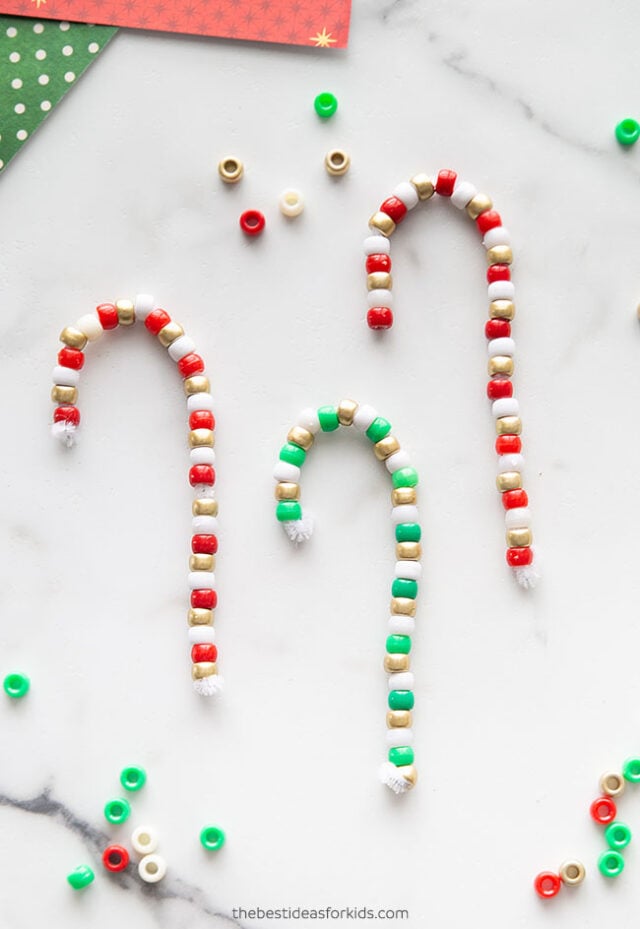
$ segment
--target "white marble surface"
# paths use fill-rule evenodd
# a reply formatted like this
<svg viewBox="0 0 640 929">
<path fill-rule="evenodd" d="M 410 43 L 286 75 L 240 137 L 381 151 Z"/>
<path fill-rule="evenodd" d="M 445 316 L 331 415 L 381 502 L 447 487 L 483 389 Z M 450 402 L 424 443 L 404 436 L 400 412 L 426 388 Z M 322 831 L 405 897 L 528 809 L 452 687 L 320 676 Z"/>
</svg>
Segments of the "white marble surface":
<svg viewBox="0 0 640 929">
<path fill-rule="evenodd" d="M 0 381 L 5 428 L 0 459 L 0 674 L 21 667 L 33 678 L 27 701 L 0 704 L 0 922 L 4 928 L 135 926 L 139 929 L 297 924 L 231 918 L 234 906 L 407 907 L 410 928 L 625 926 L 640 904 L 640 853 L 632 842 L 622 878 L 606 884 L 594 866 L 604 842 L 586 813 L 601 771 L 640 751 L 638 573 L 640 334 L 637 323 L 640 150 L 619 151 L 611 135 L 618 118 L 639 114 L 638 5 L 591 3 L 356 3 L 349 50 L 342 54 L 135 33 L 121 34 L 0 180 Z M 513 235 L 519 296 L 517 389 L 525 425 L 527 478 L 545 579 L 531 596 L 516 588 L 503 563 L 502 511 L 494 483 L 493 426 L 485 397 L 484 257 L 473 226 L 442 202 L 415 212 L 393 239 L 397 325 L 384 341 L 367 331 L 361 244 L 368 216 L 401 179 L 451 166 L 492 196 Z M 227 692 L 216 706 L 194 697 L 189 686 L 184 614 L 190 500 L 180 380 L 144 331 L 117 332 L 90 349 L 82 385 L 83 443 L 69 455 L 49 438 L 49 381 L 59 330 L 102 300 L 151 290 L 193 335 L 208 362 L 217 402 L 221 539 L 217 628 Z M 416 747 L 421 779 L 416 791 L 397 802 L 375 779 L 384 748 L 385 677 L 380 667 L 394 548 L 388 518 L 388 477 L 352 435 L 319 441 L 306 468 L 305 499 L 318 516 L 317 535 L 305 551 L 292 551 L 273 518 L 271 469 L 279 447 L 299 408 L 350 396 L 375 404 L 391 420 L 421 472 L 426 566 L 413 664 L 417 679 Z M 149 784 L 134 803 L 134 823 L 152 822 L 160 831 L 171 877 L 154 888 L 104 874 L 97 861 L 107 829 L 100 813 L 124 763 L 145 765 Z M 532 893 L 533 875 L 573 855 L 586 861 L 586 884 L 544 905 Z M 229 151 L 246 160 L 247 177 L 232 191 L 217 183 L 215 162 Z M 236 215 L 249 205 L 265 209 L 269 229 L 258 242 L 243 242 Z M 305 191 L 307 212 L 290 225 L 277 214 L 277 195 L 290 184 Z M 334 144 L 352 152 L 353 171 L 335 184 L 325 176 L 322 157 Z M 196 834 L 207 820 L 227 828 L 228 846 L 213 860 L 201 851 Z M 64 875 L 82 861 L 95 863 L 97 880 L 84 895 L 69 891 Z M 325 125 L 312 114 L 312 97 L 323 88 L 339 95 L 339 115 Z M 640 790 L 620 803 L 621 818 L 640 829 Z M 345 918 L 326 925 L 386 924 Z"/>
</svg>

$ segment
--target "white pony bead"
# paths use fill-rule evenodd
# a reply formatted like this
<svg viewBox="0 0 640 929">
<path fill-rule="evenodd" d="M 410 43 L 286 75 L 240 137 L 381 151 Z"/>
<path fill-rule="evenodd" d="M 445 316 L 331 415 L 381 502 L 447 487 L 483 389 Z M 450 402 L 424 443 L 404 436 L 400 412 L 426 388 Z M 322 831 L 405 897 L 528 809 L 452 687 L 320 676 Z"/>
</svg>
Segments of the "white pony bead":
<svg viewBox="0 0 640 929">
<path fill-rule="evenodd" d="M 402 615 L 390 615 L 388 623 L 388 629 L 390 634 L 407 635 L 412 635 L 415 630 L 415 618 L 413 617 Z"/>
<path fill-rule="evenodd" d="M 419 197 L 416 188 L 409 182 L 402 182 L 396 186 L 392 193 L 392 195 L 400 199 L 407 209 L 407 210 L 411 210 L 419 203 Z"/>
<path fill-rule="evenodd" d="M 149 314 L 155 309 L 156 305 L 153 296 L 146 294 L 137 294 L 134 300 L 135 318 L 143 323 Z"/>
<path fill-rule="evenodd" d="M 419 521 L 418 507 L 410 504 L 403 504 L 392 508 L 391 513 L 391 518 L 394 525 L 402 523 L 415 523 Z"/>
<path fill-rule="evenodd" d="M 370 308 L 380 306 L 392 308 L 393 296 L 391 290 L 385 289 L 375 289 L 368 292 L 368 304 Z"/>
<path fill-rule="evenodd" d="M 298 483 L 299 481 L 301 472 L 299 467 L 285 461 L 278 460 L 273 472 L 273 475 L 276 481 L 281 482 L 287 482 Z"/>
<path fill-rule="evenodd" d="M 410 727 L 388 728 L 386 735 L 386 742 L 389 747 L 393 747 L 409 745 L 413 744 L 413 732 Z"/>
<path fill-rule="evenodd" d="M 308 407 L 301 411 L 297 419 L 297 425 L 298 425 L 315 435 L 320 429 L 320 424 L 316 409 Z"/>
<path fill-rule="evenodd" d="M 142 858 L 138 866 L 138 871 L 141 878 L 148 883 L 154 883 L 158 882 L 164 878 L 167 871 L 167 867 L 165 859 L 156 854 L 149 854 Z"/>
<path fill-rule="evenodd" d="M 395 563 L 395 577 L 400 578 L 414 580 L 416 581 L 420 579 L 422 571 L 422 567 L 419 562 L 411 560 L 402 560 Z"/>
<path fill-rule="evenodd" d="M 389 675 L 388 681 L 388 690 L 414 690 L 414 676 L 412 672 L 399 672 Z"/>
<path fill-rule="evenodd" d="M 513 300 L 515 296 L 515 288 L 513 282 L 509 280 L 499 280 L 491 282 L 488 286 L 488 297 L 490 301 L 506 299 L 504 300 Z"/>
<path fill-rule="evenodd" d="M 301 214 L 304 208 L 304 200 L 300 191 L 291 188 L 283 191 L 280 196 L 278 202 L 281 213 L 287 217 L 295 217 Z"/>
<path fill-rule="evenodd" d="M 487 347 L 489 356 L 513 356 L 515 352 L 515 343 L 513 339 L 508 337 L 494 339 L 489 341 Z"/>
<path fill-rule="evenodd" d="M 193 486 L 193 490 L 196 498 L 215 498 L 215 487 L 209 484 L 197 484 Z"/>
<path fill-rule="evenodd" d="M 215 588 L 215 576 L 214 572 L 197 571 L 188 573 L 188 583 L 191 590 Z"/>
<path fill-rule="evenodd" d="M 385 465 L 388 471 L 392 474 L 399 469 L 412 466 L 409 454 L 406 450 L 400 449 L 400 450 L 387 458 L 385 462 Z"/>
<path fill-rule="evenodd" d="M 190 460 L 192 465 L 202 464 L 215 465 L 216 457 L 214 449 L 206 447 L 198 447 L 190 450 Z"/>
<path fill-rule="evenodd" d="M 171 343 L 168 348 L 168 354 L 173 360 L 177 362 L 185 356 L 194 352 L 195 350 L 195 343 L 190 337 L 183 335 L 178 338 Z"/>
<path fill-rule="evenodd" d="M 214 516 L 199 515 L 192 518 L 192 528 L 193 534 L 217 534 L 218 528 L 218 518 Z"/>
<path fill-rule="evenodd" d="M 495 418 L 499 418 L 505 416 L 515 416 L 519 415 L 519 403 L 515 397 L 506 397 L 495 400 L 492 404 L 492 413 Z"/>
<path fill-rule="evenodd" d="M 156 830 L 147 826 L 139 826 L 133 832 L 131 836 L 131 843 L 133 848 L 138 854 L 145 855 L 149 854 L 155 851 L 158 846 L 158 835 Z"/>
<path fill-rule="evenodd" d="M 498 474 L 515 471 L 521 472 L 525 464 L 523 455 L 514 453 L 500 456 L 498 458 Z"/>
<path fill-rule="evenodd" d="M 80 376 L 80 371 L 59 365 L 56 365 L 53 370 L 53 383 L 62 386 L 70 386 L 75 387 L 79 384 Z"/>
<path fill-rule="evenodd" d="M 353 419 L 353 425 L 356 430 L 364 433 L 378 416 L 378 412 L 371 405 L 363 404 L 358 407 Z"/>
<path fill-rule="evenodd" d="M 213 626 L 209 625 L 198 625 L 189 628 L 188 635 L 189 643 L 193 645 L 196 644 L 214 644 L 215 640 L 215 631 Z"/>
<path fill-rule="evenodd" d="M 452 203 L 456 208 L 461 210 L 465 208 L 470 201 L 477 193 L 477 188 L 471 183 L 463 181 L 456 181 L 453 192 L 450 199 Z"/>
<path fill-rule="evenodd" d="M 93 342 L 100 338 L 104 331 L 100 322 L 97 316 L 93 314 L 85 314 L 76 323 L 76 328 L 80 330 L 86 337 L 89 342 Z"/>
<path fill-rule="evenodd" d="M 390 254 L 390 240 L 380 234 L 376 235 L 371 235 L 364 239 L 364 251 L 366 256 L 373 254 Z"/>
<path fill-rule="evenodd" d="M 513 508 L 506 511 L 505 516 L 505 525 L 507 529 L 518 528 L 530 528 L 531 524 L 531 513 L 529 507 L 522 507 L 520 508 Z"/>
<path fill-rule="evenodd" d="M 191 395 L 187 398 L 187 409 L 189 413 L 202 410 L 209 411 L 213 411 L 214 407 L 213 402 L 213 398 L 211 394 L 206 392 L 202 392 Z"/>
<path fill-rule="evenodd" d="M 498 226 L 488 230 L 483 239 L 483 244 L 486 249 L 501 245 L 511 245 L 511 237 L 508 229 L 502 226 Z"/>
</svg>

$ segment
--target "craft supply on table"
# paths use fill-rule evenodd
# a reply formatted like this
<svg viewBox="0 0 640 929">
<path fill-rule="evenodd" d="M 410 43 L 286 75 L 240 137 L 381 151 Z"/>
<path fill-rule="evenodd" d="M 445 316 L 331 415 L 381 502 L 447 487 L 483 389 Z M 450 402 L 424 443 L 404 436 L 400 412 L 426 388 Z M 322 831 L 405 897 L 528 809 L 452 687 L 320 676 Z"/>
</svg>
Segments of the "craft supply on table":
<svg viewBox="0 0 640 929">
<path fill-rule="evenodd" d="M 341 149 L 333 149 L 326 153 L 324 162 L 327 173 L 333 176 L 341 176 L 347 173 L 350 167 L 351 161 L 349 154 Z"/>
<path fill-rule="evenodd" d="M 219 175 L 224 182 L 228 184 L 234 184 L 241 180 L 244 173 L 244 166 L 241 160 L 233 156 L 227 156 L 220 161 L 218 165 L 218 171 Z"/>
<path fill-rule="evenodd" d="M 3 688 L 6 694 L 13 699 L 19 699 L 24 697 L 28 692 L 30 688 L 30 680 L 25 674 L 17 672 L 13 672 L 4 677 L 3 684 Z"/>
<path fill-rule="evenodd" d="M 143 857 L 138 865 L 138 872 L 143 881 L 147 883 L 157 883 L 165 877 L 167 870 L 166 860 L 161 856 L 157 854 L 148 854 Z"/>
<path fill-rule="evenodd" d="M 640 123 L 632 118 L 625 118 L 616 125 L 615 130 L 615 135 L 618 142 L 623 146 L 627 147 L 635 144 L 640 137 Z"/>
<path fill-rule="evenodd" d="M 264 230 L 266 222 L 264 214 L 259 211 L 254 209 L 250 209 L 242 213 L 239 219 L 240 227 L 246 236 L 253 237 L 260 235 Z"/>
<path fill-rule="evenodd" d="M 613 878 L 617 877 L 623 872 L 625 864 L 623 856 L 617 851 L 609 850 L 602 853 L 598 860 L 598 867 L 602 875 L 608 878 Z"/>
<path fill-rule="evenodd" d="M 200 833 L 200 841 L 203 848 L 208 851 L 217 851 L 221 849 L 225 843 L 226 839 L 226 835 L 220 827 L 213 825 L 208 825 L 203 828 Z"/>
<path fill-rule="evenodd" d="M 77 867 L 67 875 L 67 880 L 70 886 L 75 890 L 80 890 L 90 885 L 95 880 L 95 875 L 93 871 L 89 866 L 82 865 Z"/>
<path fill-rule="evenodd" d="M 117 873 L 125 870 L 129 864 L 130 858 L 128 851 L 123 845 L 111 844 L 105 848 L 102 857 L 102 861 L 105 869 L 111 872 Z"/>
<path fill-rule="evenodd" d="M 303 212 L 304 206 L 304 201 L 301 192 L 296 189 L 291 188 L 283 190 L 279 198 L 279 208 L 282 214 L 287 217 L 292 218 L 299 216 Z"/>
<path fill-rule="evenodd" d="M 118 798 L 110 800 L 105 804 L 104 811 L 105 818 L 112 824 L 119 825 L 126 821 L 129 817 L 131 813 L 131 807 L 127 800 Z"/>
<path fill-rule="evenodd" d="M 131 836 L 131 843 L 134 850 L 139 854 L 144 856 L 155 852 L 158 846 L 158 837 L 155 829 L 148 826 L 139 826 L 133 832 Z"/>
<path fill-rule="evenodd" d="M 135 792 L 139 790 L 145 785 L 147 776 L 143 768 L 136 766 L 130 766 L 123 769 L 120 775 L 120 782 L 123 788 L 131 792 Z"/>
<path fill-rule="evenodd" d="M 338 101 L 334 94 L 327 92 L 322 92 L 315 97 L 314 106 L 317 115 L 323 119 L 327 119 L 331 117 L 336 113 L 338 106 Z"/>
</svg>

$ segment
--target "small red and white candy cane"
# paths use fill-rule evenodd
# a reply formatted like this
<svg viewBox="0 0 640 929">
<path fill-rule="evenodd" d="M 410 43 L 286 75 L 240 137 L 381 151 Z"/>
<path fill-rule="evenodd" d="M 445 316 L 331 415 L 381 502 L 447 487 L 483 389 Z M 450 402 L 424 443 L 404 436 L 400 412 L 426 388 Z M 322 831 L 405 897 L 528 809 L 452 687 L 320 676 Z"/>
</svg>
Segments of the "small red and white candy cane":
<svg viewBox="0 0 640 929">
<path fill-rule="evenodd" d="M 142 322 L 167 350 L 182 376 L 189 418 L 189 442 L 191 463 L 189 473 L 189 481 L 194 490 L 189 586 L 191 591 L 188 618 L 194 688 L 200 695 L 211 696 L 220 692 L 222 682 L 217 672 L 217 651 L 213 623 L 217 599 L 214 570 L 217 547 L 217 521 L 218 505 L 214 497 L 215 469 L 213 401 L 203 359 L 195 351 L 195 345 L 180 326 L 149 295 L 141 294 L 134 301 L 124 300 L 98 305 L 95 314 L 84 315 L 72 326 L 63 329 L 59 339 L 63 343 L 53 375 L 52 399 L 55 404 L 52 434 L 69 448 L 75 444 L 80 418 L 77 402 L 79 377 L 85 361 L 84 350 L 87 343 L 98 340 L 105 331 Z"/>
<path fill-rule="evenodd" d="M 527 494 L 522 488 L 521 420 L 511 378 L 513 374 L 515 343 L 511 336 L 511 322 L 515 315 L 514 288 L 511 278 L 512 253 L 509 234 L 488 196 L 478 192 L 473 184 L 460 180 L 453 170 L 441 170 L 435 179 L 422 173 L 398 185 L 368 222 L 371 233 L 364 242 L 369 303 L 367 322 L 371 329 L 388 329 L 393 325 L 390 237 L 398 225 L 419 202 L 429 200 L 435 193 L 450 199 L 457 209 L 464 210 L 476 224 L 486 251 L 488 266 L 489 319 L 485 325 L 489 356 L 487 394 L 491 402 L 497 435 L 495 446 L 498 456 L 498 475 L 496 481 L 506 513 L 506 559 L 520 584 L 526 588 L 534 586 L 539 574 L 534 563 L 530 513 Z"/>
</svg>

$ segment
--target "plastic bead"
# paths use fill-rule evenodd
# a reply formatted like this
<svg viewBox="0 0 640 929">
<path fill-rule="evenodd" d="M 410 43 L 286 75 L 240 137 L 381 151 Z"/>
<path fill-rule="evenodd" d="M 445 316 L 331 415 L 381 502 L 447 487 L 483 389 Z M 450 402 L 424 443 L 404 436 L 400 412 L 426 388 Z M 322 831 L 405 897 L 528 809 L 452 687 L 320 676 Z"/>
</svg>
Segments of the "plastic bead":
<svg viewBox="0 0 640 929">
<path fill-rule="evenodd" d="M 629 146 L 635 144 L 640 136 L 640 124 L 635 119 L 629 118 L 625 118 L 615 126 L 615 136 L 619 143 L 624 146 Z"/>
<path fill-rule="evenodd" d="M 561 866 L 558 874 L 562 882 L 568 886 L 576 886 L 582 883 L 586 875 L 586 871 L 584 865 L 579 861 L 575 859 L 564 862 Z"/>
<path fill-rule="evenodd" d="M 386 737 L 387 746 L 390 748 L 398 748 L 411 746 L 413 742 L 413 730 L 405 725 L 404 727 L 391 728 L 387 730 Z"/>
<path fill-rule="evenodd" d="M 503 435 L 497 437 L 495 444 L 495 449 L 498 454 L 519 453 L 522 448 L 522 442 L 519 436 L 515 435 Z"/>
<path fill-rule="evenodd" d="M 186 356 L 187 356 L 195 352 L 195 344 L 192 339 L 185 335 L 182 335 L 170 344 L 167 349 L 168 353 L 172 360 L 177 363 Z"/>
<path fill-rule="evenodd" d="M 168 324 L 172 321 L 170 317 L 163 309 L 156 308 L 147 315 L 144 321 L 144 325 L 150 333 L 157 336 L 160 331 Z"/>
<path fill-rule="evenodd" d="M 377 416 L 365 431 L 366 436 L 374 443 L 377 443 L 390 433 L 392 427 L 390 422 L 382 417 Z"/>
<path fill-rule="evenodd" d="M 213 644 L 215 637 L 215 630 L 213 626 L 209 625 L 197 625 L 189 628 L 188 633 L 188 638 L 191 645 L 200 644 Z"/>
<path fill-rule="evenodd" d="M 497 246 L 511 246 L 511 237 L 508 229 L 503 226 L 497 226 L 488 230 L 483 239 L 483 245 L 487 250 Z"/>
<path fill-rule="evenodd" d="M 393 313 L 390 307 L 370 307 L 367 313 L 367 323 L 369 327 L 374 330 L 381 330 L 390 329 L 393 324 Z"/>
<path fill-rule="evenodd" d="M 620 853 L 614 850 L 609 850 L 602 853 L 598 860 L 598 867 L 602 875 L 609 878 L 614 878 L 620 875 L 624 869 L 624 859 Z"/>
<path fill-rule="evenodd" d="M 95 875 L 93 871 L 89 866 L 82 865 L 75 868 L 71 873 L 67 875 L 67 881 L 74 890 L 79 890 L 85 888 L 94 881 Z"/>
<path fill-rule="evenodd" d="M 318 116 L 323 119 L 327 119 L 331 117 L 336 113 L 338 106 L 338 101 L 334 94 L 327 92 L 322 92 L 314 98 L 314 109 Z"/>
<path fill-rule="evenodd" d="M 415 757 L 413 748 L 410 746 L 403 745 L 390 748 L 388 754 L 388 760 L 393 764 L 397 766 L 410 765 L 414 763 L 414 759 Z"/>
<path fill-rule="evenodd" d="M 345 151 L 338 149 L 333 149 L 326 153 L 324 162 L 326 170 L 331 176 L 341 176 L 347 173 L 349 169 L 351 160 L 349 155 Z"/>
<path fill-rule="evenodd" d="M 608 825 L 604 832 L 605 840 L 611 849 L 616 850 L 620 850 L 624 848 L 630 843 L 632 836 L 630 828 L 622 822 L 614 821 Z"/>
<path fill-rule="evenodd" d="M 104 815 L 108 822 L 118 825 L 126 821 L 129 817 L 131 812 L 131 808 L 127 800 L 123 799 L 114 799 L 107 802 L 104 808 Z"/>
<path fill-rule="evenodd" d="M 369 255 L 365 264 L 366 273 L 385 272 L 389 273 L 391 271 L 392 263 L 389 255 L 381 252 L 382 253 L 373 254 Z"/>
<path fill-rule="evenodd" d="M 80 424 L 80 412 L 77 407 L 70 405 L 59 405 L 54 411 L 53 422 L 65 422 L 70 423 L 76 426 Z"/>
<path fill-rule="evenodd" d="M 216 591 L 209 588 L 200 588 L 192 591 L 190 597 L 190 606 L 194 609 L 207 609 L 212 610 L 216 608 L 218 600 Z"/>
<path fill-rule="evenodd" d="M 204 827 L 200 833 L 200 841 L 204 849 L 208 851 L 216 851 L 222 848 L 226 839 L 225 833 L 220 827 L 210 825 Z"/>
<path fill-rule="evenodd" d="M 158 837 L 155 829 L 147 826 L 140 826 L 135 829 L 131 836 L 131 843 L 134 850 L 141 855 L 146 855 L 155 851 L 158 845 Z"/>
<path fill-rule="evenodd" d="M 629 758 L 624 763 L 622 771 L 624 779 L 631 783 L 640 783 L 640 758 Z"/>
<path fill-rule="evenodd" d="M 386 651 L 390 654 L 408 654 L 411 649 L 411 638 L 407 635 L 391 635 L 387 637 L 386 644 Z"/>
<path fill-rule="evenodd" d="M 403 203 L 407 210 L 410 210 L 419 204 L 419 197 L 416 188 L 409 182 L 400 182 L 393 191 L 393 196 L 397 198 Z"/>
<path fill-rule="evenodd" d="M 415 699 L 413 691 L 409 690 L 391 690 L 388 695 L 388 705 L 391 710 L 411 710 L 414 706 Z"/>
<path fill-rule="evenodd" d="M 416 581 L 421 577 L 422 569 L 420 562 L 413 560 L 402 560 L 396 562 L 395 569 L 395 577 L 407 578 Z"/>
<path fill-rule="evenodd" d="M 326 432 L 333 432 L 340 426 L 337 408 L 333 406 L 323 406 L 318 409 L 317 412 L 318 419 L 321 431 Z"/>
<path fill-rule="evenodd" d="M 393 581 L 391 591 L 393 597 L 398 597 L 412 599 L 416 599 L 418 592 L 418 583 L 414 580 L 395 577 Z"/>
<path fill-rule="evenodd" d="M 141 879 L 147 883 L 157 883 L 165 877 L 167 870 L 166 860 L 158 854 L 148 854 L 143 857 L 138 865 L 138 872 Z"/>
<path fill-rule="evenodd" d="M 513 385 L 511 381 L 507 379 L 500 379 L 496 380 L 490 380 L 487 385 L 487 395 L 489 399 L 494 400 L 506 397 L 511 397 L 513 394 Z"/>
<path fill-rule="evenodd" d="M 395 532 L 395 537 L 397 542 L 415 541 L 416 542 L 421 540 L 421 526 L 416 522 L 412 522 L 410 523 L 400 523 L 396 525 Z"/>
<path fill-rule="evenodd" d="M 504 337 L 509 337 L 511 334 L 511 325 L 509 320 L 501 319 L 489 319 L 485 325 L 485 335 L 488 340 Z M 504 381 L 508 379 L 503 379 Z"/>
<path fill-rule="evenodd" d="M 595 799 L 590 806 L 590 815 L 595 822 L 605 825 L 614 821 L 617 814 L 617 808 L 615 803 L 611 797 L 606 795 Z"/>
<path fill-rule="evenodd" d="M 103 865 L 108 871 L 117 873 L 125 870 L 129 863 L 130 857 L 126 848 L 120 845 L 113 844 L 108 846 L 105 849 L 102 856 Z"/>
<path fill-rule="evenodd" d="M 52 375 L 53 383 L 58 385 L 70 387 L 77 387 L 80 379 L 80 371 L 61 365 L 56 365 L 53 370 Z"/>
<path fill-rule="evenodd" d="M 506 560 L 508 565 L 513 568 L 529 566 L 533 563 L 533 550 L 528 546 L 523 547 L 515 547 L 507 548 L 506 553 Z"/>
<path fill-rule="evenodd" d="M 301 504 L 296 501 L 279 501 L 276 508 L 276 517 L 278 521 L 283 522 L 296 520 L 300 520 L 302 516 L 302 511 Z"/>
<path fill-rule="evenodd" d="M 512 491 L 507 491 L 502 494 L 502 501 L 505 509 L 520 508 L 528 507 L 528 496 L 524 490 L 510 490 Z"/>
<path fill-rule="evenodd" d="M 623 777 L 616 772 L 605 772 L 600 779 L 600 786 L 602 793 L 612 797 L 617 797 L 623 793 L 625 786 L 625 781 Z"/>
<path fill-rule="evenodd" d="M 189 471 L 189 481 L 192 487 L 199 484 L 208 485 L 213 485 L 215 482 L 215 471 L 213 467 L 209 465 L 202 464 L 198 465 L 194 465 Z"/>
<path fill-rule="evenodd" d="M 451 195 L 451 202 L 456 208 L 461 210 L 465 208 L 470 201 L 478 193 L 476 188 L 472 183 L 456 180 L 455 186 L 452 194 Z"/>
<path fill-rule="evenodd" d="M 388 255 L 390 254 L 390 243 L 388 239 L 381 235 L 372 235 L 365 238 L 364 243 L 364 252 L 366 256 L 368 256 L 380 253 Z"/>
<path fill-rule="evenodd" d="M 497 263 L 489 266 L 486 273 L 486 277 L 488 284 L 498 281 L 510 281 L 511 277 L 511 270 L 509 265 Z"/>
<path fill-rule="evenodd" d="M 411 466 L 410 458 L 408 452 L 402 449 L 389 456 L 385 461 L 385 466 L 390 473 L 393 474 L 400 469 Z"/>
<path fill-rule="evenodd" d="M 397 197 L 393 196 L 387 199 L 380 205 L 380 211 L 391 217 L 395 224 L 399 224 L 404 218 L 408 211 L 406 205 Z"/>
<path fill-rule="evenodd" d="M 212 412 L 208 410 L 198 410 L 191 413 L 189 417 L 189 429 L 194 430 L 200 428 L 214 430 L 215 428 L 215 419 Z"/>
<path fill-rule="evenodd" d="M 221 179 L 228 184 L 235 184 L 242 178 L 244 171 L 244 167 L 241 160 L 233 156 L 227 156 L 218 162 L 218 172 Z"/>
<path fill-rule="evenodd" d="M 124 789 L 131 792 L 135 792 L 139 790 L 145 785 L 147 777 L 145 770 L 137 766 L 128 766 L 121 771 L 120 776 L 120 783 Z"/>
<path fill-rule="evenodd" d="M 100 305 L 96 308 L 96 312 L 103 330 L 108 330 L 115 329 L 118 325 L 118 313 L 115 305 L 106 303 Z"/>
<path fill-rule="evenodd" d="M 103 334 L 104 330 L 97 316 L 92 314 L 87 314 L 80 317 L 76 323 L 76 328 L 82 332 L 89 342 L 97 341 Z"/>
<path fill-rule="evenodd" d="M 245 235 L 252 237 L 260 235 L 264 230 L 266 223 L 264 215 L 259 210 L 251 209 L 242 213 L 239 219 L 240 227 Z"/>
<path fill-rule="evenodd" d="M 66 367 L 78 371 L 82 369 L 85 361 L 85 356 L 83 352 L 77 349 L 65 347 L 58 352 L 58 365 Z"/>
<path fill-rule="evenodd" d="M 392 476 L 392 483 L 394 488 L 405 487 L 415 487 L 419 481 L 417 470 L 411 467 L 406 468 L 402 468 L 395 471 Z"/>
<path fill-rule="evenodd" d="M 497 211 L 489 209 L 485 211 L 478 216 L 476 220 L 476 225 L 482 236 L 485 236 L 491 229 L 502 226 L 502 220 L 500 215 Z"/>
<path fill-rule="evenodd" d="M 536 876 L 534 883 L 534 887 L 537 893 L 541 898 L 548 899 L 556 896 L 561 889 L 562 883 L 559 875 L 552 872 L 542 872 Z"/>
<path fill-rule="evenodd" d="M 279 455 L 280 460 L 287 462 L 300 468 L 306 459 L 306 453 L 304 449 L 297 445 L 289 442 L 284 445 L 281 449 Z"/>
<path fill-rule="evenodd" d="M 292 218 L 296 217 L 302 213 L 304 208 L 304 201 L 302 195 L 298 190 L 290 188 L 283 191 L 280 196 L 278 202 L 281 213 L 288 218 Z"/>
<path fill-rule="evenodd" d="M 457 172 L 450 170 L 441 170 L 438 174 L 436 181 L 435 188 L 436 193 L 442 196 L 448 197 L 452 196 L 457 178 Z"/>
<path fill-rule="evenodd" d="M 7 695 L 12 698 L 17 699 L 24 697 L 28 693 L 30 686 L 30 681 L 28 677 L 21 673 L 15 672 L 9 674 L 4 678 L 3 685 L 4 690 Z"/>
<path fill-rule="evenodd" d="M 490 301 L 505 300 L 513 301 L 515 294 L 515 288 L 512 282 L 508 280 L 501 280 L 492 282 L 488 286 L 488 297 Z"/>
<path fill-rule="evenodd" d="M 215 554 L 218 549 L 218 544 L 217 537 L 212 534 L 196 534 L 192 536 L 192 553 L 211 554 Z"/>
<path fill-rule="evenodd" d="M 205 365 L 203 359 L 197 353 L 190 353 L 183 356 L 177 363 L 179 371 L 183 378 L 189 377 L 195 374 L 203 372 L 205 369 Z"/>
</svg>

